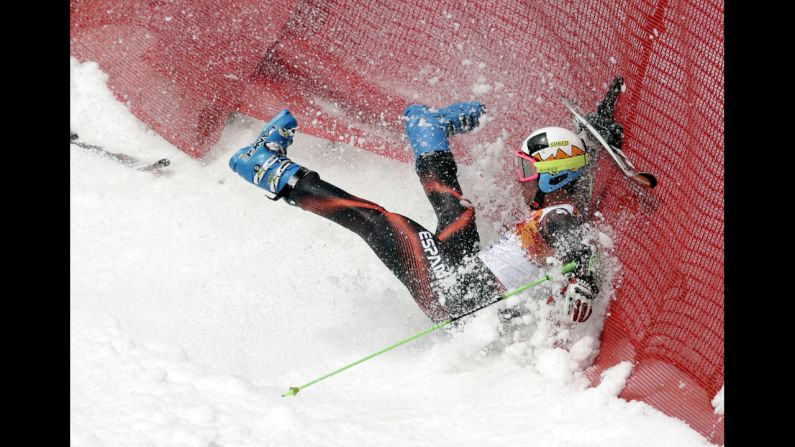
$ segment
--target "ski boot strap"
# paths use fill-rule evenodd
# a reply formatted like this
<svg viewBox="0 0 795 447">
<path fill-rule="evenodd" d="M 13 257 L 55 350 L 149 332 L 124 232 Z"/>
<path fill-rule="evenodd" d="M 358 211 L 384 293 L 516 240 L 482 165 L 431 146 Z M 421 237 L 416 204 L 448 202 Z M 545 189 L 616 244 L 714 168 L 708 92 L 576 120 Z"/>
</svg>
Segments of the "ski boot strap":
<svg viewBox="0 0 795 447">
<path fill-rule="evenodd" d="M 281 176 L 281 171 L 285 171 L 289 164 L 283 164 L 271 178 L 270 181 L 269 188 L 262 188 L 267 198 L 276 201 L 283 197 L 285 197 L 286 202 L 291 205 L 295 205 L 295 202 L 289 199 L 289 193 L 294 189 L 296 184 L 305 176 L 312 171 L 301 166 L 288 180 L 284 187 L 277 192 L 273 192 L 273 190 L 278 183 Z"/>
</svg>

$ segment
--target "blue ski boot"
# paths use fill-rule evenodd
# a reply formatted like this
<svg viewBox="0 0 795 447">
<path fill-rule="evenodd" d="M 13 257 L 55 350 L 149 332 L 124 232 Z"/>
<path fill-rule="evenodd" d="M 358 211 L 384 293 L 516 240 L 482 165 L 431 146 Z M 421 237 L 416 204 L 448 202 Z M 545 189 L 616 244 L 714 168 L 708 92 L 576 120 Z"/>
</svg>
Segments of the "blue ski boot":
<svg viewBox="0 0 795 447">
<path fill-rule="evenodd" d="M 405 109 L 406 125 L 406 132 L 415 155 L 416 159 L 427 153 L 440 151 L 444 152 L 449 151 L 449 143 L 448 138 L 453 135 L 467 132 L 478 126 L 481 114 L 485 113 L 485 107 L 477 102 L 460 102 L 441 109 L 435 109 L 417 104 L 411 105 Z"/>
<path fill-rule="evenodd" d="M 286 155 L 287 149 L 293 142 L 293 138 L 298 128 L 297 121 L 286 108 L 275 116 L 266 126 L 254 143 L 239 150 L 229 159 L 229 165 L 232 170 L 237 173 L 247 181 L 265 190 L 267 197 L 273 200 L 277 200 L 283 196 L 309 171 L 288 159 Z"/>
</svg>

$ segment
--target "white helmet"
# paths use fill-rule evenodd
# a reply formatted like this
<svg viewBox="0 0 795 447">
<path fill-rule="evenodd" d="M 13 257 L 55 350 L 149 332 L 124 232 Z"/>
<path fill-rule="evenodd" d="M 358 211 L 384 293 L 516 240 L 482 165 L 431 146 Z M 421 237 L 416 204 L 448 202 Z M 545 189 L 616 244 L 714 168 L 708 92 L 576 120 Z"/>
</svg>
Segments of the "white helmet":
<svg viewBox="0 0 795 447">
<path fill-rule="evenodd" d="M 584 143 L 576 134 L 567 129 L 559 127 L 546 127 L 535 131 L 528 136 L 517 153 L 517 176 L 520 183 L 538 179 L 539 189 L 545 193 L 551 193 L 571 183 L 582 175 L 589 160 Z"/>
</svg>

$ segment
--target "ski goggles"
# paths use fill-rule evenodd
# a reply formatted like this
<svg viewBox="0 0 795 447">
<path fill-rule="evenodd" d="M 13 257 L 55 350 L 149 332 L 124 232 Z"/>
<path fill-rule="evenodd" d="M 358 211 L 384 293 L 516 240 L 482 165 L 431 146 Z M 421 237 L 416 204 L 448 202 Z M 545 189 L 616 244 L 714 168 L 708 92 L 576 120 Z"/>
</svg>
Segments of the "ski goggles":
<svg viewBox="0 0 795 447">
<path fill-rule="evenodd" d="M 537 179 L 541 173 L 556 174 L 562 171 L 574 171 L 583 168 L 588 162 L 587 154 L 580 155 L 573 157 L 558 160 L 536 161 L 532 156 L 528 155 L 521 151 L 517 151 L 517 169 L 516 173 L 518 181 L 523 183 Z"/>
</svg>

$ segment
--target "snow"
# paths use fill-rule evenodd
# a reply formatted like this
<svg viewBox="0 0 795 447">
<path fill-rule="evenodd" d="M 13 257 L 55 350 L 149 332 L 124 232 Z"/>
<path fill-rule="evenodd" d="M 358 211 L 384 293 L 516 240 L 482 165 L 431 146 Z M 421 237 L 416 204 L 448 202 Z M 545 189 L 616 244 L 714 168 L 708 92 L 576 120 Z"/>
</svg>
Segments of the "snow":
<svg viewBox="0 0 795 447">
<path fill-rule="evenodd" d="M 598 231 L 598 241 L 602 246 L 607 248 L 609 249 L 613 248 L 613 242 L 609 235 L 605 233 L 600 231 L 599 233 Z"/>
<path fill-rule="evenodd" d="M 724 387 L 723 385 L 711 402 L 714 409 L 715 407 L 715 413 L 720 415 L 724 415 Z"/>
<path fill-rule="evenodd" d="M 483 77 L 480 77 L 472 86 L 471 90 L 474 95 L 482 95 L 491 92 L 494 88 L 493 86 L 485 82 L 487 80 Z"/>
<path fill-rule="evenodd" d="M 359 446 L 448 445 L 705 446 L 708 442 L 682 422 L 666 416 L 642 402 L 627 402 L 617 397 L 632 367 L 622 363 L 605 372 L 600 385 L 591 389 L 582 373 L 597 353 L 604 303 L 585 326 L 558 326 L 550 319 L 555 309 L 539 299 L 512 297 L 506 305 L 522 306 L 526 312 L 513 326 L 499 327 L 495 308 L 487 309 L 462 328 L 436 332 L 286 398 L 279 397 L 288 387 L 302 384 L 430 326 L 400 282 L 377 259 L 362 240 L 330 222 L 282 202 L 274 203 L 227 168 L 229 155 L 255 138 L 264 122 L 240 115 L 230 121 L 217 147 L 203 161 L 189 158 L 133 117 L 105 86 L 106 77 L 95 64 L 71 60 L 71 127 L 83 141 L 152 161 L 165 157 L 173 161 L 166 176 L 129 169 L 114 161 L 70 145 L 70 266 L 71 446 Z M 411 166 L 342 144 L 299 135 L 289 153 L 294 160 L 321 173 L 322 178 L 433 228 L 436 221 Z M 497 187 L 478 183 L 500 169 L 499 162 L 478 162 L 461 168 L 461 184 L 478 208 Z M 478 221 L 484 241 L 497 236 L 485 218 Z M 484 155 L 503 148 L 500 140 L 484 144 Z M 534 292 L 543 295 L 551 283 Z"/>
</svg>

